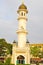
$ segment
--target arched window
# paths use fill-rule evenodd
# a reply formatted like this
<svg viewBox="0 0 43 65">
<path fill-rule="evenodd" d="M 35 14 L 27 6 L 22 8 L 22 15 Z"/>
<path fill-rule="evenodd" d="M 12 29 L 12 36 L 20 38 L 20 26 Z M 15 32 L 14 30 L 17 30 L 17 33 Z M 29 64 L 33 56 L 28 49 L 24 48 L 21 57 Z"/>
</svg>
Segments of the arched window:
<svg viewBox="0 0 43 65">
<path fill-rule="evenodd" d="M 24 15 L 25 17 L 25 12 Z"/>
<path fill-rule="evenodd" d="M 23 12 L 21 14 L 23 17 Z"/>
</svg>

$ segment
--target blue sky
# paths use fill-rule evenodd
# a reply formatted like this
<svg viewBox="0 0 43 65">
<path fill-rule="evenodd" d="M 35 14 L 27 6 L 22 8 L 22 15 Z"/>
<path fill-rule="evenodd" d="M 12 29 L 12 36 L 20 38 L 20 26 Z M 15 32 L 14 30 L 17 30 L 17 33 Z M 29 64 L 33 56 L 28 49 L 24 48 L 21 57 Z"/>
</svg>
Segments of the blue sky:
<svg viewBox="0 0 43 65">
<path fill-rule="evenodd" d="M 14 39 L 15 40 L 17 41 L 17 36 L 16 31 L 18 27 L 18 23 L 17 19 L 18 15 L 17 12 L 18 8 L 22 2 L 22 0 L 0 0 L 0 38 L 5 38 L 7 41 L 12 43 Z M 29 12 L 28 15 L 27 29 L 29 33 L 27 36 L 27 40 L 28 39 L 30 43 L 43 43 L 43 0 L 23 0 L 26 2 L 24 2 L 27 7 Z"/>
</svg>

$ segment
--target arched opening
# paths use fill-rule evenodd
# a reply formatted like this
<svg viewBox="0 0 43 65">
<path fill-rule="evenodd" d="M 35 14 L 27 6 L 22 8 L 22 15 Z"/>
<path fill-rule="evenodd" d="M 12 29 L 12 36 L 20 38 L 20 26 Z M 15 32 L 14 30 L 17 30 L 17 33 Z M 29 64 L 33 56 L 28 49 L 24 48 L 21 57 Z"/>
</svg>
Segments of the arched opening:
<svg viewBox="0 0 43 65">
<path fill-rule="evenodd" d="M 20 55 L 17 57 L 17 64 L 25 64 L 25 60 L 24 56 Z"/>
<path fill-rule="evenodd" d="M 23 17 L 23 12 L 21 14 Z"/>
<path fill-rule="evenodd" d="M 25 17 L 25 12 L 24 15 Z"/>
</svg>

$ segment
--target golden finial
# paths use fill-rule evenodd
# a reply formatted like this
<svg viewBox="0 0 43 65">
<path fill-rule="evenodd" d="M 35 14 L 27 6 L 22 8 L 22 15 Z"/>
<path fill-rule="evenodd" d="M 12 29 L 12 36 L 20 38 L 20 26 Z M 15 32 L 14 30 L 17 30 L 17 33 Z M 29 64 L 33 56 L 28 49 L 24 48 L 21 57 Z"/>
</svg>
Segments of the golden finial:
<svg viewBox="0 0 43 65">
<path fill-rule="evenodd" d="M 22 4 L 24 4 L 24 0 L 22 0 Z"/>
</svg>

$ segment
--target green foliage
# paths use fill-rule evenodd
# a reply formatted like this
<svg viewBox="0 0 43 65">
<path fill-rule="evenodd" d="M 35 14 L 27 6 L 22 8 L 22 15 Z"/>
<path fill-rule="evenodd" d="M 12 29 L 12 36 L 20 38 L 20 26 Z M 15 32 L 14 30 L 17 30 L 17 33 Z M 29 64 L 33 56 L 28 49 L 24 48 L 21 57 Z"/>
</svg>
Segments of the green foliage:
<svg viewBox="0 0 43 65">
<path fill-rule="evenodd" d="M 6 42 L 5 39 L 0 39 L 0 56 L 4 56 L 5 54 L 5 46 Z"/>
<path fill-rule="evenodd" d="M 7 58 L 6 62 L 3 64 L 8 65 L 13 65 L 15 64 L 11 64 L 11 58 L 9 58 L 11 57 Z"/>
<path fill-rule="evenodd" d="M 42 47 L 40 46 L 35 46 L 31 47 L 33 46 L 30 47 L 31 53 L 34 57 L 36 57 L 43 58 L 43 50 L 42 52 L 40 48 Z"/>
<path fill-rule="evenodd" d="M 12 54 L 12 45 L 7 43 L 5 39 L 0 39 L 0 56 L 7 56 L 8 54 Z"/>
<path fill-rule="evenodd" d="M 15 65 L 10 63 L 11 62 L 11 58 L 7 58 L 7 61 L 6 59 L 5 63 L 0 62 L 0 65 Z"/>
<path fill-rule="evenodd" d="M 43 50 L 41 53 L 41 58 L 43 58 Z"/>
<path fill-rule="evenodd" d="M 29 64 L 16 64 L 19 65 L 31 65 Z"/>
<path fill-rule="evenodd" d="M 40 47 L 38 46 L 33 46 L 35 47 L 30 47 L 31 53 L 34 57 L 39 57 L 40 49 Z"/>
<path fill-rule="evenodd" d="M 1 63 L 0 61 L 0 65 L 3 65 L 2 61 Z"/>
<path fill-rule="evenodd" d="M 6 62 L 5 61 L 5 65 L 7 63 L 10 64 L 11 58 L 7 58 Z"/>
<path fill-rule="evenodd" d="M 5 39 L 0 39 L 0 57 L 8 57 L 6 56 L 12 54 L 12 45 L 8 43 L 7 43 Z M 2 60 L 1 59 L 1 61 L 2 61 Z M 4 60 L 3 59 L 3 61 L 4 61 Z"/>
<path fill-rule="evenodd" d="M 39 54 L 39 57 L 42 58 L 43 58 L 43 52 L 42 50 Z"/>
<path fill-rule="evenodd" d="M 7 47 L 9 51 L 9 54 L 12 54 L 12 44 L 7 44 Z"/>
<path fill-rule="evenodd" d="M 37 62 L 36 65 L 39 65 L 39 62 Z"/>
</svg>

